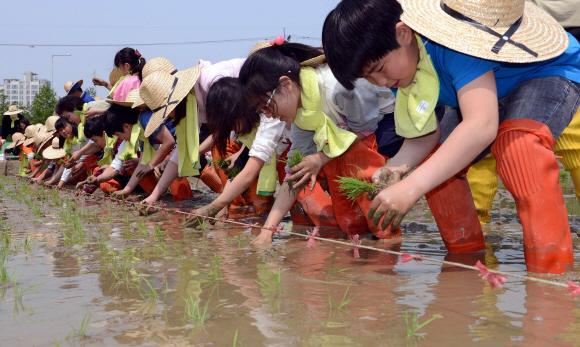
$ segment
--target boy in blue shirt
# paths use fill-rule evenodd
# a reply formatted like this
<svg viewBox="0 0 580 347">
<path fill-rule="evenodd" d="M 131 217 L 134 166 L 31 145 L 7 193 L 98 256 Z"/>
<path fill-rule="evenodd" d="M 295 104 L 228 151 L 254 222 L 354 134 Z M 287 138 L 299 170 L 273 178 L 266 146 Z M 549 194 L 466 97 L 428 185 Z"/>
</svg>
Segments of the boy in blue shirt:
<svg viewBox="0 0 580 347">
<path fill-rule="evenodd" d="M 573 268 L 573 251 L 567 213 L 559 183 L 559 166 L 553 153 L 556 140 L 569 125 L 580 104 L 580 44 L 552 18 L 536 6 L 524 0 L 478 0 L 469 2 L 457 0 L 354 0 L 343 0 L 327 17 L 323 31 L 323 44 L 329 65 L 339 82 L 349 89 L 357 78 L 365 78 L 373 84 L 390 87 L 397 90 L 396 120 L 411 122 L 418 130 L 432 130 L 406 139 L 399 153 L 383 168 L 377 171 L 373 179 L 391 176 L 399 178 L 421 163 L 433 150 L 438 141 L 442 146 L 408 177 L 382 191 L 373 201 L 369 214 L 377 226 L 384 214 L 383 226 L 397 226 L 421 196 L 440 189 L 440 185 L 470 164 L 483 158 L 491 151 L 497 159 L 497 171 L 502 181 L 515 199 L 524 234 L 524 253 L 528 270 L 537 273 L 562 273 Z M 434 100 L 450 106 L 439 126 L 430 114 Z M 463 218 L 449 210 L 447 215 L 435 217 L 448 219 Z"/>
</svg>

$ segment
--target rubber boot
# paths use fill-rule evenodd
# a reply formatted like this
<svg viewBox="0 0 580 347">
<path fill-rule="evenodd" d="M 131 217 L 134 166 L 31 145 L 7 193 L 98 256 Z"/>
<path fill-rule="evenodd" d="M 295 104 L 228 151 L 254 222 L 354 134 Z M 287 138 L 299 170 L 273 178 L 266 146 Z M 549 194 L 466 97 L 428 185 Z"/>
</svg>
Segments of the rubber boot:
<svg viewBox="0 0 580 347">
<path fill-rule="evenodd" d="M 562 157 L 561 162 L 570 172 L 575 188 L 575 193 L 580 204 L 580 108 L 573 117 L 569 125 L 565 128 L 563 132 L 556 142 L 554 150 L 556 154 Z"/>
<path fill-rule="evenodd" d="M 317 226 L 332 227 L 338 227 L 339 225 L 335 216 L 331 198 L 321 187 L 317 182 L 312 192 L 308 187 L 301 189 L 298 193 L 297 201 L 291 210 L 292 219 L 294 223 L 301 224 L 308 224 Z"/>
<path fill-rule="evenodd" d="M 555 141 L 548 127 L 541 123 L 527 119 L 505 121 L 500 125 L 498 135 L 491 149 L 497 160 L 497 171 L 506 188 L 513 196 L 515 200 L 518 214 L 522 224 L 523 230 L 525 260 L 528 271 L 536 273 L 544 273 L 559 274 L 573 269 L 574 262 L 570 228 L 568 221 L 568 217 L 559 180 L 559 165 L 553 153 Z"/>
<path fill-rule="evenodd" d="M 223 188 L 222 183 L 219 177 L 216 173 L 211 166 L 207 165 L 202 171 L 200 174 L 199 179 L 205 184 L 213 191 L 217 193 L 221 193 Z"/>
<path fill-rule="evenodd" d="M 188 199 L 193 198 L 193 193 L 189 181 L 185 177 L 181 177 L 174 180 L 169 188 L 172 194 L 174 202 L 180 202 Z"/>
<path fill-rule="evenodd" d="M 491 153 L 479 162 L 470 167 L 467 173 L 467 178 L 474 202 L 480 223 L 483 225 L 491 221 L 490 211 L 492 207 L 493 200 L 496 194 L 498 187 L 498 176 L 495 169 L 496 165 L 495 159 Z"/>
<path fill-rule="evenodd" d="M 478 217 L 474 202 L 465 173 L 468 170 L 463 170 L 440 185 L 425 195 L 429 206 L 435 220 L 441 236 L 445 245 L 450 253 L 471 253 L 486 250 L 482 229 Z M 438 147 L 427 157 L 426 162 L 438 148 Z"/>
</svg>

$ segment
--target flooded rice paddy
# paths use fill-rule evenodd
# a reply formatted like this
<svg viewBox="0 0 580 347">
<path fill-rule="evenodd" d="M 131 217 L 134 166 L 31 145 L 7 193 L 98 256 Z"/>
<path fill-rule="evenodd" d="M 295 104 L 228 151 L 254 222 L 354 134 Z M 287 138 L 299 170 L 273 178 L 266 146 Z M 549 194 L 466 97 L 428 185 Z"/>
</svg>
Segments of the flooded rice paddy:
<svg viewBox="0 0 580 347">
<path fill-rule="evenodd" d="M 396 256 L 360 248 L 360 259 L 353 258 L 353 248 L 319 241 L 315 249 L 306 248 L 305 238 L 281 236 L 271 245 L 260 247 L 250 246 L 249 242 L 260 230 L 208 225 L 205 230 L 183 229 L 181 215 L 157 213 L 147 217 L 139 217 L 135 208 L 104 201 L 102 195 L 89 199 L 75 197 L 71 190 L 57 192 L 0 175 L 0 248 L 3 261 L 0 276 L 0 346 L 111 346 L 115 345 L 178 346 L 440 346 L 456 345 L 509 346 L 580 346 L 580 299 L 575 300 L 561 288 L 510 278 L 502 290 L 492 290 L 476 271 L 426 262 L 401 263 Z M 389 244 L 365 237 L 362 244 L 474 265 L 479 259 L 490 268 L 525 275 L 521 227 L 510 194 L 501 189 L 495 200 L 491 223 L 484 227 L 488 253 L 464 256 L 447 254 L 426 203 L 423 199 L 406 218 L 402 244 Z M 559 281 L 580 278 L 580 250 L 579 245 L 580 209 L 571 189 L 565 189 L 572 228 L 577 270 L 561 276 L 543 276 Z M 248 209 L 235 209 L 230 217 L 247 223 L 264 223 L 264 216 L 256 216 Z M 216 195 L 197 195 L 194 200 L 169 207 L 179 207 L 185 211 L 211 201 Z M 322 229 L 322 237 L 344 238 L 340 230 Z M 283 224 L 287 230 L 308 230 L 312 227 L 293 225 L 289 220 Z M 408 326 L 433 320 L 408 336 Z"/>
</svg>

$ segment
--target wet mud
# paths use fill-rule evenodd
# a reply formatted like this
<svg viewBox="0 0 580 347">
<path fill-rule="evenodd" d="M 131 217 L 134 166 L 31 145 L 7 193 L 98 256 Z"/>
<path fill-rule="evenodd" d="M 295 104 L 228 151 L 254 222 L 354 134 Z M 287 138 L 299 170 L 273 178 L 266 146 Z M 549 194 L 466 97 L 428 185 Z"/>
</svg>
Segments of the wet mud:
<svg viewBox="0 0 580 347">
<path fill-rule="evenodd" d="M 1 346 L 111 346 L 118 345 L 171 346 L 439 346 L 479 344 L 485 346 L 541 345 L 578 346 L 580 339 L 580 299 L 573 299 L 565 290 L 533 282 L 509 278 L 503 289 L 493 291 L 477 272 L 423 261 L 402 263 L 397 256 L 364 249 L 359 249 L 360 259 L 354 259 L 352 247 L 316 241 L 316 249 L 307 248 L 306 237 L 275 235 L 274 244 L 253 247 L 249 243 L 260 230 L 208 224 L 199 229 L 184 229 L 182 215 L 157 213 L 145 217 L 139 216 L 136 208 L 104 200 L 102 196 L 77 198 L 71 190 L 56 192 L 0 175 L 0 249 L 5 259 L 0 277 L 8 280 L 0 284 L 0 320 L 2 328 Z M 452 255 L 447 253 L 424 197 L 415 207 L 402 224 L 403 241 L 395 244 L 378 241 L 370 234 L 362 238 L 363 245 L 384 248 L 472 265 L 479 260 L 489 268 L 526 275 L 522 241 L 522 231 L 512 197 L 501 189 L 494 202 L 491 223 L 483 226 L 488 252 L 468 255 Z M 560 276 L 540 276 L 560 281 L 580 278 L 580 208 L 571 189 L 565 188 L 565 195 L 572 228 L 576 270 Z M 168 207 L 188 211 L 214 200 L 216 195 L 197 191 L 193 200 L 175 205 L 166 199 Z M 264 216 L 256 216 L 251 208 L 232 209 L 231 218 L 250 224 L 264 222 Z M 341 230 L 321 227 L 320 236 L 347 240 Z M 411 326 L 414 314 L 419 325 L 431 318 L 435 319 L 409 336 L 405 316 Z M 305 234 L 311 227 L 293 224 L 287 218 L 283 223 L 285 229 Z"/>
</svg>

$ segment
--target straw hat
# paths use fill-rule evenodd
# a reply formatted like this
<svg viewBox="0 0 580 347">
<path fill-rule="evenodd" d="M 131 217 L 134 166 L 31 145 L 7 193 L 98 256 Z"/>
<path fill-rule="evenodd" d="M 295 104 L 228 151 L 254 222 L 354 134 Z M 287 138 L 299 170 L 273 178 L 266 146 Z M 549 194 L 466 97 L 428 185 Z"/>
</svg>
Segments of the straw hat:
<svg viewBox="0 0 580 347">
<path fill-rule="evenodd" d="M 135 108 L 134 106 L 135 102 L 139 102 L 142 106 L 146 106 L 139 96 L 139 89 L 135 89 L 130 91 L 127 95 L 125 99 L 125 101 L 106 100 L 106 102 L 110 104 L 114 104 L 126 107 L 131 107 Z"/>
<path fill-rule="evenodd" d="M 54 115 L 47 118 L 45 123 L 46 131 L 49 132 L 54 132 L 56 131 L 55 127 L 55 123 L 57 122 L 60 117 L 58 115 Z"/>
<path fill-rule="evenodd" d="M 56 137 L 52 139 L 52 146 L 48 147 L 42 152 L 42 156 L 47 159 L 51 160 L 58 159 L 65 157 L 66 153 L 66 151 L 62 148 L 60 148 L 59 139 L 60 138 Z"/>
<path fill-rule="evenodd" d="M 324 54 L 321 55 L 316 57 L 302 62 L 301 63 L 300 65 L 303 66 L 317 67 L 318 65 L 326 63 L 326 58 Z M 271 45 L 269 41 L 260 41 L 254 46 L 248 55 L 248 57 L 250 56 L 257 51 L 264 48 L 271 47 Z"/>
<path fill-rule="evenodd" d="M 145 136 L 148 137 L 163 121 L 187 95 L 193 88 L 200 74 L 200 66 L 198 65 L 192 68 L 178 72 L 174 75 L 161 71 L 156 71 L 152 73 L 144 79 L 139 90 L 141 99 L 146 103 L 147 107 L 154 112 L 145 130 Z"/>
<path fill-rule="evenodd" d="M 543 61 L 559 56 L 567 49 L 569 41 L 566 32 L 550 15 L 526 0 L 399 0 L 404 11 L 401 20 L 410 27 L 427 38 L 456 51 L 488 60 L 516 63 L 525 63 Z M 517 23 L 521 18 L 521 23 L 518 28 Z"/>
<path fill-rule="evenodd" d="M 10 145 L 5 148 L 7 149 L 11 149 L 18 146 L 20 143 L 24 141 L 25 137 L 22 133 L 18 132 L 17 132 L 12 135 L 12 139 L 13 141 Z"/>
<path fill-rule="evenodd" d="M 55 134 L 53 133 L 43 132 L 39 132 L 40 139 L 40 143 L 36 144 L 38 145 L 38 150 L 42 149 L 42 148 L 47 142 L 53 138 Z"/>
<path fill-rule="evenodd" d="M 25 130 L 25 134 L 24 132 L 25 137 L 25 141 L 23 143 L 24 146 L 30 146 L 34 141 L 34 135 L 39 132 L 39 127 L 36 125 L 29 125 Z"/>
<path fill-rule="evenodd" d="M 150 75 L 153 71 L 163 71 L 173 75 L 179 71 L 165 58 L 159 57 L 158 58 L 154 58 L 148 61 L 145 65 L 142 71 L 143 79 Z"/>
<path fill-rule="evenodd" d="M 142 109 L 147 108 L 147 106 L 143 100 L 141 98 L 139 93 L 139 89 L 135 89 L 128 93 L 127 98 L 127 99 L 131 99 L 133 102 L 132 108 L 137 109 Z"/>
<path fill-rule="evenodd" d="M 15 115 L 24 112 L 23 110 L 17 109 L 19 108 L 15 105 L 10 105 L 8 111 L 3 114 L 6 115 Z"/>
<path fill-rule="evenodd" d="M 37 123 L 36 125 L 38 129 L 39 127 L 39 129 L 45 125 L 41 123 Z"/>
<path fill-rule="evenodd" d="M 40 148 L 40 146 L 44 141 L 47 137 L 48 137 L 52 138 L 53 134 L 50 134 L 44 131 L 38 131 L 34 136 L 32 140 L 33 140 L 34 144 Z"/>
<path fill-rule="evenodd" d="M 117 82 L 123 75 L 120 69 L 118 68 L 114 68 L 111 72 L 109 78 L 109 84 L 112 86 L 114 86 Z"/>
<path fill-rule="evenodd" d="M 94 96 L 94 100 L 96 101 L 103 100 L 101 97 L 96 96 L 95 98 Z"/>
<path fill-rule="evenodd" d="M 83 82 L 83 80 L 81 79 L 74 83 L 71 81 L 66 82 L 64 86 L 64 88 L 67 96 L 68 95 L 69 95 L 74 86 L 77 85 L 80 87 L 82 86 Z"/>
</svg>

